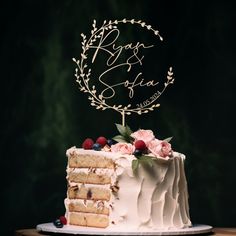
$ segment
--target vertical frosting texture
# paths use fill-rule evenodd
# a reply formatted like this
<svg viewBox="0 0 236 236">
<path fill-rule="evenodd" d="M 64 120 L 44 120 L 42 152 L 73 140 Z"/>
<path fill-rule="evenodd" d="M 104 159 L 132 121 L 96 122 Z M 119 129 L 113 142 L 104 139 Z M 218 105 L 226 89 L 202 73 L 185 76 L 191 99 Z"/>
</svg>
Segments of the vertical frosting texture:
<svg viewBox="0 0 236 236">
<path fill-rule="evenodd" d="M 126 159 L 127 161 L 120 162 L 120 158 L 116 161 L 119 167 L 123 168 L 123 172 L 116 176 L 120 187 L 117 198 L 114 198 L 114 211 L 111 212 L 111 217 L 115 223 L 116 221 L 118 227 L 122 226 L 139 229 L 139 230 L 154 229 L 159 229 L 182 228 L 191 226 L 189 214 L 188 197 L 187 184 L 184 171 L 184 155 L 174 152 L 173 154 L 173 158 L 165 161 L 161 159 L 155 161 L 153 167 L 143 166 L 141 165 L 136 175 L 133 175 L 131 167 L 132 158 Z M 122 157 L 123 160 L 126 157 Z"/>
</svg>

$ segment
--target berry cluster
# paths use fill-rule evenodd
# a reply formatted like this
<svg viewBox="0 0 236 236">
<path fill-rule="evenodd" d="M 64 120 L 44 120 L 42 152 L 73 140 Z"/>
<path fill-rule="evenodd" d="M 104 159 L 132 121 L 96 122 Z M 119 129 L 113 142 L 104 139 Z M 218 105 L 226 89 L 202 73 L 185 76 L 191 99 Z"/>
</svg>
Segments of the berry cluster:
<svg viewBox="0 0 236 236">
<path fill-rule="evenodd" d="M 134 142 L 135 150 L 133 154 L 134 155 L 137 157 L 141 156 L 143 154 L 147 151 L 147 147 L 144 141 L 142 140 L 138 140 Z"/>
<path fill-rule="evenodd" d="M 67 220 L 65 216 L 60 216 L 59 218 L 53 221 L 54 226 L 58 228 L 62 228 L 63 226 L 67 224 Z"/>
<path fill-rule="evenodd" d="M 106 139 L 105 137 L 101 136 L 96 139 L 96 142 L 92 141 L 94 140 L 90 138 L 86 138 L 82 144 L 82 148 L 87 150 L 91 150 L 92 149 L 98 151 L 100 151 L 103 147 L 107 145 L 110 146 L 115 142 L 111 139 Z"/>
</svg>

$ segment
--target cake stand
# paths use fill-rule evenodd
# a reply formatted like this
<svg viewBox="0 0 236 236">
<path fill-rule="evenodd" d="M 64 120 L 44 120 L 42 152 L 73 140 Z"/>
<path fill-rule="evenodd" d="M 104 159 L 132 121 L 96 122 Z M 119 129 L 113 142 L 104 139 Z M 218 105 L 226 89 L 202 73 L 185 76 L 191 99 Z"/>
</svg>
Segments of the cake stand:
<svg viewBox="0 0 236 236">
<path fill-rule="evenodd" d="M 194 225 L 191 227 L 183 229 L 159 230 L 151 231 L 129 231 L 125 230 L 109 229 L 109 231 L 105 229 L 100 229 L 89 227 L 71 226 L 67 226 L 67 225 L 62 228 L 57 228 L 52 224 L 54 223 L 45 223 L 43 224 L 38 224 L 36 228 L 38 231 L 56 233 L 70 234 L 79 235 L 186 235 L 203 234 L 212 232 L 212 226 L 206 225 Z"/>
</svg>

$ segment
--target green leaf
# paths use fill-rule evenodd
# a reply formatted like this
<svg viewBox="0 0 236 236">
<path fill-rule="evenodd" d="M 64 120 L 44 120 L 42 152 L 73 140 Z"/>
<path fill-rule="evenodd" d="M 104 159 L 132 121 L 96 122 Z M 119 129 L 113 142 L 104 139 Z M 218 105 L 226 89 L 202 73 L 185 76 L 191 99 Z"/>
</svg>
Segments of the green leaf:
<svg viewBox="0 0 236 236">
<path fill-rule="evenodd" d="M 116 135 L 116 136 L 112 138 L 114 140 L 118 142 L 126 143 L 127 142 L 125 138 L 123 137 L 125 136 L 120 135 Z"/>
<path fill-rule="evenodd" d="M 134 140 L 130 135 L 133 133 L 129 126 L 128 125 L 124 126 L 119 124 L 116 124 L 116 126 L 120 134 L 119 139 L 120 141 L 121 137 L 120 136 L 123 136 L 123 142 L 126 141 L 124 142 L 132 143 Z"/>
<path fill-rule="evenodd" d="M 169 143 L 172 139 L 174 137 L 169 137 L 163 140 L 164 141 L 165 141 Z"/>
<path fill-rule="evenodd" d="M 122 125 L 118 124 L 116 124 L 116 126 L 119 132 L 122 136 L 125 136 L 126 134 L 126 127 Z"/>
<path fill-rule="evenodd" d="M 130 136 L 126 134 L 123 136 L 126 141 L 126 142 L 131 143 L 135 140 Z"/>
<path fill-rule="evenodd" d="M 132 168 L 134 174 L 138 168 L 139 164 L 139 160 L 137 159 L 135 160 L 133 160 L 132 163 Z"/>
<path fill-rule="evenodd" d="M 146 161 L 152 158 L 149 156 L 148 156 L 143 155 L 138 158 L 143 161 Z"/>
<path fill-rule="evenodd" d="M 127 124 L 126 127 L 126 132 L 125 139 L 128 141 L 126 142 L 133 143 L 134 139 L 135 138 L 131 137 L 131 135 L 133 132 Z"/>
<path fill-rule="evenodd" d="M 127 135 L 129 135 L 130 136 L 133 132 L 127 124 L 126 127 L 126 131 Z"/>
<path fill-rule="evenodd" d="M 146 166 L 152 167 L 154 163 L 154 159 L 153 161 L 152 157 L 148 156 L 143 156 L 145 155 L 138 157 L 138 159 L 133 160 L 132 163 L 132 169 L 134 174 L 137 170 L 139 166 L 139 164 Z"/>
<path fill-rule="evenodd" d="M 142 164 L 146 164 L 150 166 L 151 168 L 153 165 L 154 160 L 149 156 L 142 156 L 140 157 L 139 158 L 139 162 Z"/>
</svg>

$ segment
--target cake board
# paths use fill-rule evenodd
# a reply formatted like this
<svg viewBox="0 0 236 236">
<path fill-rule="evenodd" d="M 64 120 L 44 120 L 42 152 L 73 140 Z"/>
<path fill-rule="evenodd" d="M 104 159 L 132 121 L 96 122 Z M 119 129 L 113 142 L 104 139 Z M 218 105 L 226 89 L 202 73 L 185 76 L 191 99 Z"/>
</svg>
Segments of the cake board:
<svg viewBox="0 0 236 236">
<path fill-rule="evenodd" d="M 79 235 L 188 235 L 203 234 L 212 232 L 212 226 L 198 224 L 200 225 L 194 225 L 191 227 L 183 229 L 160 230 L 150 231 L 124 231 L 116 229 L 109 229 L 109 232 L 108 230 L 89 227 L 69 226 L 65 226 L 62 228 L 57 228 L 52 224 L 54 223 L 46 223 L 42 224 L 38 224 L 36 228 L 38 231 L 56 233 L 68 234 Z"/>
</svg>

